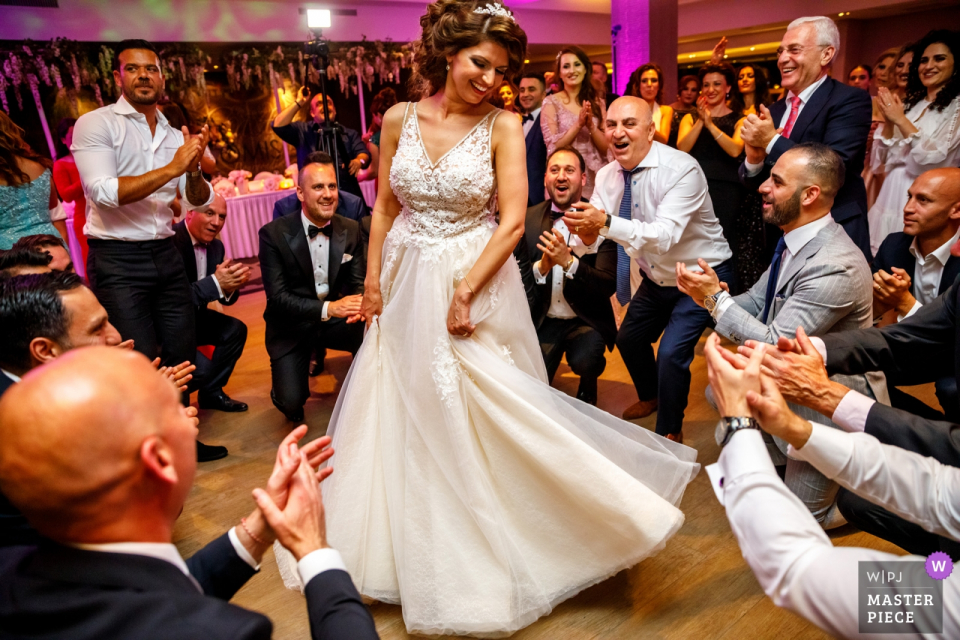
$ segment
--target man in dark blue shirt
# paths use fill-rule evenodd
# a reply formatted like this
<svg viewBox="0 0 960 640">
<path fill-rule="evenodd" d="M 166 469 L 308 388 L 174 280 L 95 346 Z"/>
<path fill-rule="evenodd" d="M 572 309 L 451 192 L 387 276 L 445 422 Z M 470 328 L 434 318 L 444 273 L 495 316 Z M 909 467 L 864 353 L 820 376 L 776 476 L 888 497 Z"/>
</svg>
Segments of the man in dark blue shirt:
<svg viewBox="0 0 960 640">
<path fill-rule="evenodd" d="M 298 167 L 304 167 L 308 154 L 318 150 L 325 150 L 320 148 L 321 135 L 320 129 L 325 123 L 321 94 L 311 96 L 309 88 L 302 86 L 298 93 L 297 100 L 277 116 L 273 123 L 273 130 L 283 141 L 296 147 Z M 337 143 L 337 150 L 340 164 L 338 172 L 339 190 L 363 197 L 356 176 L 361 169 L 369 165 L 370 156 L 360 134 L 355 130 L 339 125 L 341 130 Z M 311 120 L 293 122 L 293 118 L 309 99 Z M 336 111 L 332 98 L 328 97 L 327 105 L 331 122 L 336 124 Z"/>
</svg>

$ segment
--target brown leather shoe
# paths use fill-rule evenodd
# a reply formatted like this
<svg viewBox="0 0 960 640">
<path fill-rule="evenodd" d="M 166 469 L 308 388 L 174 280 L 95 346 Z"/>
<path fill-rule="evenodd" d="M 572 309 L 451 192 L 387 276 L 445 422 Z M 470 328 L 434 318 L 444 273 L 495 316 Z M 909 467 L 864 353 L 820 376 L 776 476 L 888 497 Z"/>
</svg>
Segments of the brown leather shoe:
<svg viewBox="0 0 960 640">
<path fill-rule="evenodd" d="M 683 443 L 683 436 L 682 431 L 674 434 L 667 434 L 665 437 L 670 440 L 674 441 L 681 444 Z"/>
<path fill-rule="evenodd" d="M 641 400 L 624 410 L 622 417 L 625 420 L 635 420 L 648 416 L 657 410 L 658 406 L 658 399 L 653 399 L 651 400 Z"/>
</svg>

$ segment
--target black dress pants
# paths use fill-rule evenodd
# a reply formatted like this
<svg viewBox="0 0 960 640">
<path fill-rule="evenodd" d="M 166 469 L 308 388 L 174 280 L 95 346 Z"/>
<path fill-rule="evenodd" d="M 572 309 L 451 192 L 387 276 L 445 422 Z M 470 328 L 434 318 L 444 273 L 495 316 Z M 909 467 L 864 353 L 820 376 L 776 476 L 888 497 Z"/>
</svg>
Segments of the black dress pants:
<svg viewBox="0 0 960 640">
<path fill-rule="evenodd" d="M 244 348 L 247 335 L 247 327 L 242 321 L 207 308 L 201 308 L 196 315 L 197 346 L 210 345 L 215 347 L 212 359 L 197 350 L 195 363 L 197 368 L 191 386 L 191 391 L 198 389 L 201 397 L 219 394 L 227 383 Z"/>
<path fill-rule="evenodd" d="M 135 349 L 152 359 L 160 355 L 163 365 L 171 366 L 187 361 L 194 362 L 196 349 L 195 314 L 190 288 L 182 258 L 172 238 L 140 242 L 90 239 L 87 272 L 92 290 L 108 313 L 109 319 L 124 339 L 133 339 Z"/>
<path fill-rule="evenodd" d="M 273 399 L 279 410 L 292 420 L 299 420 L 304 405 L 309 396 L 309 372 L 310 360 L 315 348 L 321 348 L 347 351 L 355 355 L 363 340 L 364 322 L 348 324 L 344 318 L 333 318 L 327 321 L 319 323 L 313 332 L 305 332 L 295 347 L 288 353 L 278 358 L 271 358 L 272 387 Z"/>
<path fill-rule="evenodd" d="M 581 379 L 596 380 L 603 373 L 606 364 L 605 355 L 605 345 L 599 332 L 579 318 L 564 319 L 545 317 L 537 331 L 538 338 L 543 355 L 549 381 L 552 381 L 565 352 L 570 367 Z"/>
</svg>

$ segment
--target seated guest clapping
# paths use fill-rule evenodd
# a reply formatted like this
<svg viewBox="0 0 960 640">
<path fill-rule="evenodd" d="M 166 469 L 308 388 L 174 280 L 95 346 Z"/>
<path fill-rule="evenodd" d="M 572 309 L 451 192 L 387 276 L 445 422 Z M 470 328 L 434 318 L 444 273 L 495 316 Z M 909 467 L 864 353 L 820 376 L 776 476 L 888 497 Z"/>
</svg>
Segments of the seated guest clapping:
<svg viewBox="0 0 960 640">
<path fill-rule="evenodd" d="M 565 352 L 569 366 L 581 378 L 576 398 L 595 405 L 597 401 L 597 380 L 605 368 L 604 347 L 612 349 L 615 343 L 617 328 L 609 298 L 616 292 L 616 243 L 602 241 L 596 233 L 590 238 L 571 233 L 562 218 L 572 204 L 579 202 L 586 180 L 584 159 L 573 146 L 558 149 L 548 158 L 545 183 L 549 199 L 527 209 L 523 242 L 533 263 L 532 270 L 536 284 L 532 312 L 549 379 L 553 378 Z"/>
<path fill-rule="evenodd" d="M 247 326 L 240 320 L 207 308 L 208 303 L 217 301 L 224 305 L 232 305 L 238 300 L 240 288 L 249 280 L 250 269 L 246 265 L 225 258 L 225 247 L 217 237 L 226 222 L 227 214 L 225 204 L 206 211 L 188 211 L 184 220 L 174 226 L 174 242 L 182 257 L 191 286 L 191 291 L 196 317 L 197 346 L 209 345 L 214 347 L 212 358 L 198 350 L 196 357 L 196 373 L 191 389 L 199 389 L 198 398 L 199 408 L 233 412 L 247 411 L 248 405 L 234 400 L 224 394 L 223 387 L 228 381 L 243 350 L 247 334 Z"/>
<path fill-rule="evenodd" d="M 945 292 L 960 274 L 960 258 L 951 255 L 950 250 L 960 237 L 960 168 L 941 168 L 925 172 L 915 180 L 908 191 L 908 200 L 903 213 L 904 231 L 889 234 L 879 248 L 872 266 L 874 273 L 874 315 L 879 316 L 888 312 L 899 320 L 910 316 Z M 960 405 L 955 378 L 948 376 L 936 381 L 936 393 L 942 409 L 951 421 L 960 422 Z M 944 418 L 929 413 L 926 406 L 912 396 L 891 388 L 892 405 L 912 412 L 936 418 Z"/>
<path fill-rule="evenodd" d="M 325 437 L 297 449 L 306 427 L 299 427 L 282 442 L 267 488 L 253 490 L 258 507 L 238 525 L 184 561 L 171 541 L 173 527 L 192 485 L 196 469 L 194 449 L 195 426 L 173 385 L 153 374 L 144 356 L 123 350 L 93 347 L 77 350 L 29 375 L 0 401 L 0 486 L 46 539 L 38 546 L 9 549 L 0 560 L 0 629 L 15 637 L 124 638 L 270 638 L 272 625 L 265 616 L 228 604 L 228 600 L 257 572 L 263 554 L 276 537 L 295 554 L 304 584 L 313 638 L 377 638 L 374 625 L 338 555 L 326 545 L 323 509 L 318 481 L 330 473 L 313 469 L 332 455 Z"/>
<path fill-rule="evenodd" d="M 265 346 L 270 357 L 272 377 L 271 400 L 291 422 L 303 421 L 303 407 L 309 395 L 308 377 L 310 358 L 314 348 L 328 348 L 356 353 L 363 339 L 363 323 L 358 323 L 365 275 L 364 247 L 359 224 L 335 213 L 339 199 L 334 164 L 328 155 L 321 154 L 300 169 L 298 194 L 302 211 L 281 217 L 260 228 L 260 263 L 267 302 L 264 318 L 266 322 Z"/>
<path fill-rule="evenodd" d="M 839 155 L 828 147 L 817 143 L 804 143 L 793 147 L 781 155 L 759 190 L 762 198 L 764 220 L 781 228 L 784 233 L 778 244 L 771 266 L 747 292 L 733 298 L 723 289 L 717 276 L 705 261 L 699 261 L 703 273 L 690 271 L 683 263 L 676 263 L 678 287 L 711 312 L 718 333 L 738 343 L 748 339 L 775 344 L 780 336 L 793 337 L 797 326 L 814 327 L 819 334 L 871 326 L 870 270 L 861 251 L 830 214 L 834 199 L 843 182 L 844 167 Z M 787 443 L 776 441 L 778 448 L 771 451 L 775 465 L 786 465 L 785 478 L 788 487 L 799 496 L 826 529 L 843 523 L 834 509 L 837 486 L 806 463 L 786 457 Z M 866 380 L 862 377 L 843 379 L 847 385 L 869 393 Z M 805 418 L 830 423 L 814 411 L 799 407 Z"/>
<path fill-rule="evenodd" d="M 717 430 L 717 441 L 723 448 L 717 465 L 715 487 L 744 556 L 762 587 L 775 604 L 801 616 L 833 636 L 847 638 L 861 637 L 861 633 L 884 632 L 885 628 L 864 629 L 865 588 L 859 583 L 865 562 L 896 562 L 902 576 L 909 576 L 910 566 L 899 561 L 913 562 L 925 579 L 924 556 L 905 557 L 864 548 L 834 547 L 800 501 L 779 480 L 765 448 L 759 428 L 790 443 L 793 453 L 855 494 L 887 508 L 932 534 L 960 541 L 960 472 L 921 455 L 883 444 L 868 434 L 843 432 L 798 418 L 787 406 L 774 381 L 761 373 L 761 360 L 775 348 L 762 344 L 748 362 L 720 348 L 718 335 L 709 336 L 704 353 L 722 421 Z M 914 577 L 908 583 L 888 582 L 878 593 L 889 596 L 894 608 L 882 608 L 913 627 L 897 630 L 912 638 L 929 637 L 922 632 L 941 631 L 944 638 L 960 637 L 960 582 L 954 578 L 942 581 L 942 609 L 934 606 L 910 607 L 910 600 L 901 596 L 930 592 L 917 590 Z"/>
</svg>

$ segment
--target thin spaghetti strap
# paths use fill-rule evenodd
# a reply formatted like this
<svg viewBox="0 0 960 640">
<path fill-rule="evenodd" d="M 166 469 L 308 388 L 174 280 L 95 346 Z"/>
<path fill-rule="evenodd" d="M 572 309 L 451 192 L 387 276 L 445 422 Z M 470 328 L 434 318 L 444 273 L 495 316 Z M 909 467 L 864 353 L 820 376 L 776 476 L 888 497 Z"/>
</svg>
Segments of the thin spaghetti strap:
<svg viewBox="0 0 960 640">
<path fill-rule="evenodd" d="M 406 104 L 404 114 L 401 130 L 402 131 L 404 127 L 405 127 L 407 122 L 408 116 L 410 110 L 410 106 L 412 103 L 408 101 Z"/>
</svg>

